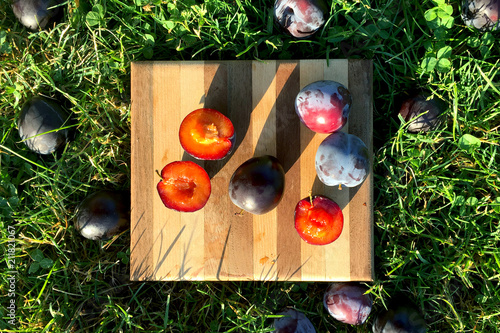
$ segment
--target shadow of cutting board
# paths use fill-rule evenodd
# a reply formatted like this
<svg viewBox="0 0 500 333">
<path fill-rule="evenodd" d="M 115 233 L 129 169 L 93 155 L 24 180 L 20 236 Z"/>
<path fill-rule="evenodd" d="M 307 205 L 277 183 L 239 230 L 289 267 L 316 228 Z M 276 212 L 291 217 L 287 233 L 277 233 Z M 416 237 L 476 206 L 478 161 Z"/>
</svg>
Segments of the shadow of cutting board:
<svg viewBox="0 0 500 333">
<path fill-rule="evenodd" d="M 131 77 L 132 95 L 131 124 L 132 145 L 131 178 L 131 280 L 240 280 L 315 281 L 373 281 L 373 177 L 372 172 L 361 186 L 350 188 L 327 187 L 318 180 L 315 171 L 315 156 L 317 148 L 326 135 L 314 133 L 301 124 L 294 110 L 294 98 L 301 88 L 314 81 L 328 79 L 343 83 L 351 91 L 353 103 L 348 124 L 343 130 L 359 136 L 369 148 L 372 161 L 372 62 L 363 60 L 300 60 L 294 61 L 220 61 L 138 62 L 132 63 Z M 277 208 L 265 215 L 237 214 L 241 210 L 231 202 L 227 191 L 230 178 L 235 169 L 247 159 L 264 154 L 274 155 L 281 161 L 286 173 L 285 195 Z M 227 115 L 233 122 L 236 132 L 236 148 L 230 156 L 221 161 L 196 161 L 184 152 L 178 140 L 178 128 L 185 115 L 200 107 L 214 108 Z M 204 167 L 211 177 L 212 195 L 203 209 L 193 213 L 181 213 L 165 208 L 155 188 L 160 179 L 157 173 L 168 163 L 177 160 L 192 160 Z M 342 208 L 344 215 L 344 229 L 338 240 L 326 246 L 312 246 L 301 240 L 294 228 L 294 208 L 298 201 L 307 196 L 311 189 L 313 195 L 325 195 L 335 200 Z"/>
</svg>

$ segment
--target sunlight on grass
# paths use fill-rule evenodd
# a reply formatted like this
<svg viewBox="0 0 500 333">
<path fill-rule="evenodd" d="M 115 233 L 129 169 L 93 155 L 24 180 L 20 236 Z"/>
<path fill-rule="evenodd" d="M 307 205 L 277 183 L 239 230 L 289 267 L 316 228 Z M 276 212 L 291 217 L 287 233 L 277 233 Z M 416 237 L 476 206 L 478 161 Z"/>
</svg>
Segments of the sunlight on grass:
<svg viewBox="0 0 500 333">
<path fill-rule="evenodd" d="M 18 23 L 7 0 L 0 0 L 3 10 L 0 14 L 0 231 L 2 251 L 7 248 L 8 226 L 15 226 L 18 331 L 91 332 L 189 332 L 271 332 L 278 311 L 289 305 L 307 314 L 318 332 L 371 332 L 371 321 L 396 291 L 407 292 L 424 311 L 430 332 L 496 332 L 500 323 L 500 174 L 499 34 L 475 31 L 463 26 L 457 1 L 331 0 L 327 24 L 310 40 L 294 40 L 278 32 L 273 22 L 272 1 L 116 0 L 87 2 L 70 0 L 64 4 L 64 18 L 46 30 L 31 32 Z M 360 58 L 373 60 L 374 82 L 374 144 L 375 252 L 376 280 L 369 285 L 375 306 L 367 324 L 358 328 L 338 323 L 323 308 L 322 299 L 326 283 L 191 282 L 130 282 L 129 277 L 129 231 L 108 242 L 92 242 L 81 237 L 72 224 L 75 208 L 86 195 L 98 189 L 125 189 L 130 187 L 130 62 L 153 60 L 319 59 Z M 18 136 L 17 119 L 24 101 L 37 94 L 55 98 L 70 112 L 75 123 L 72 139 L 63 150 L 46 157 L 30 152 Z M 447 103 L 443 122 L 434 132 L 410 134 L 397 114 L 402 101 L 414 89 L 426 89 Z M 8 293 L 8 270 L 1 269 L 0 294 Z M 0 325 L 2 332 L 10 327 L 2 303 Z"/>
</svg>

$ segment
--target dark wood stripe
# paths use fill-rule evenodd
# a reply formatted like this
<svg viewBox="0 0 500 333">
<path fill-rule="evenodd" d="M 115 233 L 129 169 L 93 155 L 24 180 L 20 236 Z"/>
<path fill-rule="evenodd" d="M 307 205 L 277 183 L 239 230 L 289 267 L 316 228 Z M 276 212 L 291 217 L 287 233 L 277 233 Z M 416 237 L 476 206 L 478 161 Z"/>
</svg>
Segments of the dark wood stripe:
<svg viewBox="0 0 500 333">
<path fill-rule="evenodd" d="M 212 195 L 204 209 L 204 245 L 205 277 L 208 279 L 213 279 L 217 276 L 219 271 L 228 271 L 227 260 L 225 254 L 227 235 L 230 228 L 230 224 L 231 218 L 227 208 L 230 203 L 229 196 Z M 205 100 L 204 107 L 215 109 L 227 115 L 228 105 L 228 83 L 227 65 L 215 62 L 206 62 L 204 69 L 204 78 Z M 211 178 L 212 193 L 227 193 L 227 185 L 225 170 L 221 171 L 227 159 L 221 161 L 205 161 L 205 169 Z"/>
<path fill-rule="evenodd" d="M 350 209 L 350 237 L 351 241 L 350 256 L 350 263 L 351 279 L 361 281 L 371 281 L 374 277 L 374 269 L 373 264 L 374 260 L 373 229 L 373 169 L 370 174 L 360 187 L 350 188 L 350 200 L 349 205 L 357 209 Z M 352 110 L 365 110 L 362 112 L 352 112 L 349 117 L 349 133 L 356 135 L 368 146 L 371 163 L 373 167 L 373 104 L 372 99 L 373 73 L 372 62 L 368 60 L 349 60 L 349 89 L 353 96 L 358 97 L 353 100 Z"/>
<path fill-rule="evenodd" d="M 300 165 L 299 161 L 300 153 L 300 122 L 295 112 L 294 103 L 295 97 L 300 89 L 300 72 L 298 62 L 283 62 L 277 62 L 276 77 L 276 145 L 277 157 L 282 163 L 286 173 L 286 179 L 284 196 L 282 202 L 287 204 L 282 204 L 277 207 L 277 248 L 278 258 L 276 263 L 278 280 L 299 280 L 301 275 L 300 269 L 301 265 L 301 240 L 294 228 L 294 204 L 300 200 Z"/>
<path fill-rule="evenodd" d="M 152 254 L 153 238 L 151 224 L 153 220 L 153 201 L 154 189 L 146 190 L 143 183 L 144 179 L 150 179 L 151 170 L 154 168 L 153 163 L 152 148 L 154 144 L 154 136 L 152 123 L 153 118 L 149 113 L 153 106 L 153 91 L 150 87 L 153 81 L 152 63 L 131 63 L 131 87 L 133 99 L 131 105 L 131 175 L 131 202 L 135 205 L 131 206 L 131 251 L 130 274 L 131 280 L 154 280 L 153 253 Z"/>
<path fill-rule="evenodd" d="M 222 247 L 224 258 L 219 263 L 215 278 L 222 280 L 245 280 L 253 278 L 253 232 L 252 215 L 248 213 L 241 215 L 235 215 L 241 210 L 231 202 L 228 192 L 229 181 L 235 169 L 245 161 L 252 156 L 253 149 L 249 133 L 250 116 L 252 111 L 252 64 L 250 60 L 243 62 L 223 62 L 227 76 L 227 116 L 232 120 L 236 134 L 236 142 L 235 147 L 230 158 L 226 157 L 216 176 L 218 186 L 223 187 L 222 195 L 218 199 L 213 198 L 215 203 L 220 202 L 220 214 L 217 218 L 223 223 L 224 227 Z"/>
</svg>

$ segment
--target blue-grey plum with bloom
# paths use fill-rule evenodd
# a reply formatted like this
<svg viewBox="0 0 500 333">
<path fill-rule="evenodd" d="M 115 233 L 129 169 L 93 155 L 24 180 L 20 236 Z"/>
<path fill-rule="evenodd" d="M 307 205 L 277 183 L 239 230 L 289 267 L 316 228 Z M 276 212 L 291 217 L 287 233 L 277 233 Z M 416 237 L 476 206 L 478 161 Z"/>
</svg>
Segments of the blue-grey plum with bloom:
<svg viewBox="0 0 500 333">
<path fill-rule="evenodd" d="M 332 317 L 341 322 L 353 325 L 361 325 L 366 321 L 372 310 L 372 300 L 370 294 L 367 294 L 368 288 L 356 282 L 335 282 L 330 285 L 324 295 L 323 302 L 325 308 Z"/>
<path fill-rule="evenodd" d="M 32 30 L 44 29 L 56 16 L 60 14 L 61 9 L 59 5 L 62 1 L 60 0 L 14 0 L 12 4 L 12 8 L 15 16 L 23 25 Z"/>
<path fill-rule="evenodd" d="M 463 20 L 466 25 L 477 29 L 483 31 L 495 31 L 499 29 L 499 22 L 500 0 L 464 0 L 462 4 L 462 11 L 461 15 Z"/>
<path fill-rule="evenodd" d="M 69 132 L 65 125 L 68 119 L 67 113 L 53 100 L 39 96 L 35 96 L 26 102 L 23 106 L 18 122 L 18 128 L 20 137 L 30 150 L 43 155 L 47 155 L 53 153 L 67 142 Z"/>
<path fill-rule="evenodd" d="M 328 12 L 328 8 L 324 0 L 276 0 L 274 7 L 274 15 L 275 21 L 282 31 L 292 36 L 300 39 L 309 37 L 316 33 L 325 23 L 326 19 L 326 13 Z"/>
<path fill-rule="evenodd" d="M 370 170 L 370 162 L 368 149 L 364 142 L 357 136 L 343 132 L 335 132 L 326 137 L 319 146 L 315 158 L 315 164 L 317 175 L 320 181 L 329 186 L 339 186 L 354 187 L 362 184 L 368 175 Z"/>
<path fill-rule="evenodd" d="M 109 239 L 123 231 L 128 229 L 130 224 L 130 195 L 128 191 L 123 191 L 103 190 L 92 193 L 83 200 L 77 208 L 75 219 L 75 226 L 82 236 L 91 240 L 105 240 Z"/>
</svg>

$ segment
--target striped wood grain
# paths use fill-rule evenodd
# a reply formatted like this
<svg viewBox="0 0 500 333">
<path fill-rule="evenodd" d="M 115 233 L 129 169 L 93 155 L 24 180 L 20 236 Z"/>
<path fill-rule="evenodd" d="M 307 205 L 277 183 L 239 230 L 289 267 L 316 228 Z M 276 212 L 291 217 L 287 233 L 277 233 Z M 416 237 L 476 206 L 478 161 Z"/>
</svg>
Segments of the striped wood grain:
<svg viewBox="0 0 500 333">
<path fill-rule="evenodd" d="M 313 133 L 300 123 L 294 111 L 294 99 L 299 90 L 307 84 L 320 79 L 336 80 L 347 86 L 354 97 L 348 125 L 342 130 L 358 135 L 369 148 L 372 158 L 372 65 L 370 61 L 354 60 L 303 60 L 298 61 L 144 62 L 132 63 L 132 100 L 131 121 L 132 125 L 131 224 L 131 280 L 277 280 L 306 281 L 369 281 L 373 279 L 373 174 L 361 186 L 350 189 L 324 186 L 316 177 L 314 162 L 317 147 L 326 136 Z M 286 173 L 285 195 L 276 209 L 264 215 L 238 214 L 239 208 L 232 204 L 227 193 L 228 182 L 234 170 L 248 158 L 266 154 L 275 155 L 282 163 Z M 215 108 L 228 116 L 233 122 L 236 132 L 236 148 L 230 157 L 220 161 L 196 161 L 183 151 L 178 140 L 178 128 L 184 116 L 199 107 Z M 154 171 L 175 160 L 192 160 L 206 169 L 212 180 L 212 194 L 205 208 L 193 213 L 178 213 L 164 207 L 156 191 L 159 178 Z M 296 203 L 307 195 L 310 190 L 314 193 L 332 197 L 342 208 L 345 221 L 343 233 L 337 241 L 325 246 L 312 246 L 301 240 L 293 226 L 293 214 Z"/>
</svg>

